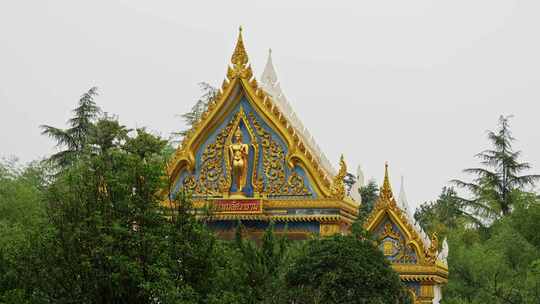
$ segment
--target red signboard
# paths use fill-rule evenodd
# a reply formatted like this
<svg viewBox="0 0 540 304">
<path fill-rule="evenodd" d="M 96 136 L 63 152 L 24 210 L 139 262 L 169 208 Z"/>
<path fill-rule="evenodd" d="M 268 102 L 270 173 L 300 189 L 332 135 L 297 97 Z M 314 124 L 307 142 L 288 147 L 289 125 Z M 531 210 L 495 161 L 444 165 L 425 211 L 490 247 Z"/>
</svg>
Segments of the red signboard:
<svg viewBox="0 0 540 304">
<path fill-rule="evenodd" d="M 216 212 L 221 213 L 262 213 L 262 201 L 257 199 L 223 199 L 221 200 L 217 200 L 212 203 L 214 207 Z"/>
</svg>

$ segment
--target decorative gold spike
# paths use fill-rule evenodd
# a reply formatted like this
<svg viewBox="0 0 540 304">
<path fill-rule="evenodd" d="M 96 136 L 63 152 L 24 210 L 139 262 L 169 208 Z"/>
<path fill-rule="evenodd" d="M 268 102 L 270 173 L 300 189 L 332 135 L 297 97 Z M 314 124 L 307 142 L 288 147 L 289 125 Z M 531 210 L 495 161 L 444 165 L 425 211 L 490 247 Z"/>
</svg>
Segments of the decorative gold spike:
<svg viewBox="0 0 540 304">
<path fill-rule="evenodd" d="M 380 200 L 383 202 L 387 203 L 391 201 L 393 199 L 393 195 L 389 179 L 388 168 L 388 162 L 386 162 L 385 165 L 385 172 L 383 184 L 380 190 Z"/>
<path fill-rule="evenodd" d="M 429 264 L 435 264 L 437 259 L 438 247 L 438 237 L 436 233 L 433 233 L 430 240 L 431 242 L 430 247 L 426 250 L 425 254 L 426 262 Z"/>
<path fill-rule="evenodd" d="M 242 34 L 242 28 L 240 25 L 238 37 L 235 49 L 233 54 L 231 58 L 231 63 L 235 66 L 242 66 L 242 67 L 246 65 L 248 61 L 248 56 L 244 46 Z"/>
<path fill-rule="evenodd" d="M 332 184 L 330 188 L 331 196 L 333 198 L 342 200 L 345 196 L 345 188 L 344 179 L 347 173 L 347 167 L 343 155 L 341 155 L 340 162 L 340 166 L 339 170 L 337 174 L 334 178 Z"/>
</svg>

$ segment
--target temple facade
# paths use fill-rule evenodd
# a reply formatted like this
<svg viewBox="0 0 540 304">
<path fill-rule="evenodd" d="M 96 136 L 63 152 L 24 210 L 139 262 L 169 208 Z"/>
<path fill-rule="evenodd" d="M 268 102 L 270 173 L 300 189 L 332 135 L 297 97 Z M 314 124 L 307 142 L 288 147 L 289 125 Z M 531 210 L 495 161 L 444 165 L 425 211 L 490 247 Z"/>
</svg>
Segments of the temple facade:
<svg viewBox="0 0 540 304">
<path fill-rule="evenodd" d="M 170 183 L 169 198 L 182 190 L 191 193 L 196 216 L 203 217 L 220 238 L 229 239 L 233 237 L 238 221 L 242 222 L 246 236 L 257 239 L 272 222 L 276 233 L 284 233 L 291 239 L 306 239 L 316 235 L 323 237 L 339 233 L 348 234 L 358 214 L 360 196 L 349 197 L 344 182 L 348 169 L 342 155 L 337 170 L 333 167 L 293 110 L 281 89 L 270 53 L 259 83 L 254 76 L 240 31 L 225 79 L 216 97 L 209 102 L 207 109 L 184 138 L 167 167 Z M 384 180 L 378 200 L 373 211 L 366 221 L 365 228 L 375 236 L 378 245 L 413 295 L 417 303 L 438 303 L 441 297 L 440 287 L 447 282 L 448 270 L 446 261 L 447 245 L 440 246 L 436 236 L 428 237 L 414 221 L 408 209 L 404 192 L 395 201 L 390 185 L 386 166 Z"/>
</svg>

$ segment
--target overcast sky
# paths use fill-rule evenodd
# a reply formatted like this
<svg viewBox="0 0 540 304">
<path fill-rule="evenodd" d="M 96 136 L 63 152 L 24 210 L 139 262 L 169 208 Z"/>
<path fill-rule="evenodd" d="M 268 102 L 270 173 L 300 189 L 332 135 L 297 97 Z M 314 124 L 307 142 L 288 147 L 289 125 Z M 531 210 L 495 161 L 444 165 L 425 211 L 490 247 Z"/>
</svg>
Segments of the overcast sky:
<svg viewBox="0 0 540 304">
<path fill-rule="evenodd" d="M 513 114 L 512 129 L 518 140 L 515 147 L 524 151 L 523 159 L 532 163 L 536 173 L 540 172 L 540 32 L 540 0 L 463 0 L 441 1 L 425 0 L 341 1 L 153 1 L 119 0 L 93 1 L 0 0 L 0 156 L 16 156 L 26 162 L 55 152 L 52 141 L 40 135 L 39 124 L 64 126 L 80 95 L 92 86 L 99 86 L 98 104 L 107 112 L 116 114 L 130 127 L 146 126 L 165 137 L 184 126 L 176 115 L 187 111 L 200 94 L 197 83 L 204 81 L 220 86 L 236 40 L 238 26 L 243 24 L 245 43 L 256 75 L 260 76 L 270 47 L 283 90 L 296 112 L 333 163 L 337 165 L 340 153 L 344 154 L 352 172 L 360 163 L 368 176 L 381 180 L 385 161 L 389 161 L 394 191 L 399 191 L 399 175 L 405 175 L 407 194 L 412 206 L 435 198 L 451 178 L 464 178 L 461 169 L 476 165 L 474 154 L 488 147 L 485 130 L 495 128 L 499 114 Z"/>
</svg>

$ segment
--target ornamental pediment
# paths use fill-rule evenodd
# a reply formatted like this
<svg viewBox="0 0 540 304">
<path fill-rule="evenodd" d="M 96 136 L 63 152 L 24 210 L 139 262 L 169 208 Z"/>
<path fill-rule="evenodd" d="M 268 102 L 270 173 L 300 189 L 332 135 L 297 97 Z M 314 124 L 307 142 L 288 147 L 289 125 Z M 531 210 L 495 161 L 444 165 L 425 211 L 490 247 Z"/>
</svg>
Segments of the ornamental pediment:
<svg viewBox="0 0 540 304">
<path fill-rule="evenodd" d="M 276 103 L 258 84 L 253 75 L 240 34 L 225 80 L 215 99 L 208 104 L 208 109 L 193 126 L 184 139 L 168 166 L 170 181 L 170 192 L 175 193 L 182 189 L 189 190 L 195 197 L 248 198 L 264 197 L 269 199 L 298 198 L 332 198 L 344 200 L 345 195 L 343 178 L 346 173 L 345 162 L 341 160 L 341 168 L 337 174 L 330 173 L 320 160 L 320 154 L 314 153 L 304 141 L 304 134 L 298 131 Z"/>
</svg>

